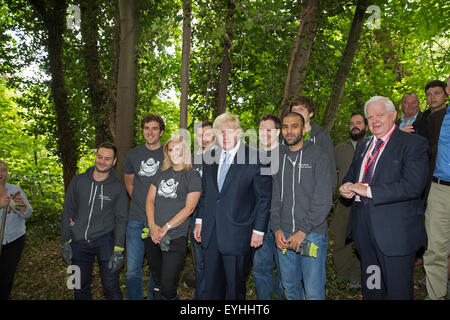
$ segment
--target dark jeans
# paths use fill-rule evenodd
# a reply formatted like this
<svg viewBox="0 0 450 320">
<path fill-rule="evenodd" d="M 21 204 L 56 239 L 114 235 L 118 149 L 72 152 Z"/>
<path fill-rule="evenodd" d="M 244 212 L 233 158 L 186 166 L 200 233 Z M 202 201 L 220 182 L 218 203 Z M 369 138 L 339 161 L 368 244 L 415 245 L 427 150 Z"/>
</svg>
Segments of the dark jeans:
<svg viewBox="0 0 450 320">
<path fill-rule="evenodd" d="M 105 297 L 109 300 L 122 300 L 122 293 L 120 289 L 119 276 L 119 272 L 112 273 L 108 267 L 108 263 L 114 248 L 114 243 L 113 234 L 112 232 L 92 241 L 72 241 L 71 245 L 73 253 L 72 264 L 79 266 L 81 275 L 81 289 L 75 289 L 75 300 L 92 300 L 91 290 L 92 274 L 94 262 L 96 257 L 99 265 L 101 280 Z"/>
<path fill-rule="evenodd" d="M 14 277 L 23 249 L 25 245 L 25 234 L 17 239 L 9 243 L 2 246 L 2 250 L 0 260 L 0 300 L 8 300 L 13 285 Z"/>
<path fill-rule="evenodd" d="M 281 279 L 281 275 L 277 250 L 274 235 L 270 228 L 270 223 L 264 235 L 262 246 L 258 248 L 255 252 L 253 260 L 253 278 L 255 285 L 257 295 L 259 300 L 272 300 L 272 295 L 278 299 L 281 299 L 283 293 L 283 289 Z M 276 265 L 276 273 L 274 273 L 274 265 Z"/>
<path fill-rule="evenodd" d="M 150 237 L 145 240 L 146 250 L 155 285 L 155 288 L 159 287 L 163 299 L 177 299 L 177 291 L 179 276 L 179 274 L 183 267 L 187 249 L 187 237 L 182 237 L 171 240 L 170 249 L 166 252 L 161 251 L 159 244 L 155 244 Z"/>
</svg>

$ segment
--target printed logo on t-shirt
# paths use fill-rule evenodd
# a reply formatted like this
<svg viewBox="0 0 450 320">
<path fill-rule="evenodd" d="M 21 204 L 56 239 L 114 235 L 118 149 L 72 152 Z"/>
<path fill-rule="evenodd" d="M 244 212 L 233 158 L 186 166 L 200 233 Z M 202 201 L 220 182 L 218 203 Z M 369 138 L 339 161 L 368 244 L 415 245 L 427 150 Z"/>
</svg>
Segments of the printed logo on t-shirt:
<svg viewBox="0 0 450 320">
<path fill-rule="evenodd" d="M 202 177 L 202 172 L 203 174 L 202 169 L 202 167 L 199 167 L 194 169 L 199 173 L 200 177 Z"/>
<path fill-rule="evenodd" d="M 176 190 L 179 183 L 180 182 L 176 182 L 173 178 L 171 178 L 167 180 L 168 181 L 162 180 L 160 183 L 158 189 L 158 195 L 168 198 L 177 198 Z"/>
<path fill-rule="evenodd" d="M 149 177 L 154 176 L 157 172 L 159 168 L 160 162 L 155 160 L 154 158 L 150 158 L 145 161 L 141 161 L 140 169 L 138 173 L 140 176 L 144 176 Z"/>
</svg>

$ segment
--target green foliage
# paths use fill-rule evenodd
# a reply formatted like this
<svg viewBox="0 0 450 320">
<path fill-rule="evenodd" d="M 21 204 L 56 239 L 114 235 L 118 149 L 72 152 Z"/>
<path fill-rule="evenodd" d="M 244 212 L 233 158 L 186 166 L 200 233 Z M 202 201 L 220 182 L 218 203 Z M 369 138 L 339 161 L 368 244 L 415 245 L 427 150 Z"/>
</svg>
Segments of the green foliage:
<svg viewBox="0 0 450 320">
<path fill-rule="evenodd" d="M 58 233 L 58 218 L 62 209 L 64 193 L 60 155 L 57 150 L 58 133 L 54 105 L 50 92 L 48 56 L 45 40 L 45 27 L 28 0 L 0 0 L 0 72 L 2 79 L 0 86 L 0 157 L 9 164 L 11 176 L 10 182 L 22 186 L 36 212 L 27 223 L 36 227 L 31 236 L 55 238 Z M 445 80 L 450 72 L 448 61 L 450 56 L 450 31 L 447 24 L 450 19 L 450 2 L 435 0 L 414 1 L 410 0 L 388 1 L 376 0 L 369 3 L 379 6 L 381 15 L 380 29 L 372 29 L 364 26 L 338 110 L 334 127 L 330 133 L 336 145 L 348 137 L 348 120 L 352 112 L 362 113 L 364 102 L 374 95 L 383 95 L 391 98 L 397 106 L 404 92 L 418 93 L 422 109 L 426 108 L 424 86 L 428 81 L 436 79 Z M 227 110 L 239 115 L 244 131 L 257 127 L 261 114 L 279 111 L 294 40 L 299 28 L 299 1 L 279 0 L 236 0 L 233 18 L 231 57 L 227 103 Z M 162 139 L 163 144 L 178 127 L 182 25 L 182 0 L 150 0 L 138 1 L 139 17 L 139 40 L 136 59 L 138 75 L 136 105 L 135 133 L 134 145 L 144 143 L 139 121 L 143 115 L 150 112 L 162 115 L 166 123 L 166 131 Z M 193 0 L 192 5 L 192 30 L 188 122 L 191 134 L 195 120 L 212 120 L 215 112 L 227 12 L 227 1 L 209 0 Z M 316 107 L 313 121 L 320 123 L 331 92 L 331 88 L 346 44 L 357 1 L 320 1 L 318 26 L 302 94 L 312 98 Z M 83 58 L 83 40 L 79 29 L 66 29 L 64 35 L 63 66 L 77 148 L 79 155 L 78 172 L 82 172 L 93 164 L 95 156 L 95 129 L 96 121 L 87 89 L 87 75 Z M 98 0 L 98 42 L 100 85 L 109 96 L 104 101 L 113 104 L 115 97 L 117 44 L 114 40 L 117 33 L 115 1 Z M 329 278 L 328 297 L 343 297 L 345 283 Z M 41 296 L 53 298 L 63 296 L 47 290 Z M 79 5 L 79 0 L 67 0 L 68 4 Z M 24 276 L 20 281 L 24 287 L 29 284 Z M 49 251 L 56 249 L 54 243 Z"/>
<path fill-rule="evenodd" d="M 34 211 L 31 221 L 48 217 L 59 215 L 62 209 L 63 190 L 62 171 L 61 167 L 57 158 L 44 148 L 47 143 L 48 138 L 41 134 L 32 132 L 33 123 L 25 120 L 27 109 L 19 106 L 14 103 L 14 99 L 15 95 L 13 91 L 6 89 L 4 83 L 0 83 L 0 126 L 3 132 L 0 136 L 0 142 L 1 158 L 9 165 L 10 177 L 9 182 L 20 186 L 26 194 Z"/>
</svg>

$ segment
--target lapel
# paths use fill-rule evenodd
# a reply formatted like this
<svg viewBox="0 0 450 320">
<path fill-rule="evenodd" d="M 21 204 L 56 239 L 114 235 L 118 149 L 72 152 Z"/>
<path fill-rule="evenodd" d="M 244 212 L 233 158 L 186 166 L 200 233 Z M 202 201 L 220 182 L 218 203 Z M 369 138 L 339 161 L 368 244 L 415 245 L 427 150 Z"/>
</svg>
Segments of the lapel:
<svg viewBox="0 0 450 320">
<path fill-rule="evenodd" d="M 215 160 L 211 165 L 211 167 L 212 173 L 210 178 L 213 180 L 213 183 L 212 183 L 215 187 L 216 192 L 219 193 L 217 179 L 218 168 L 220 159 L 220 155 L 222 150 L 221 148 L 217 148 L 212 151 L 212 158 L 213 156 Z"/>
<path fill-rule="evenodd" d="M 357 174 L 356 179 L 358 179 L 360 171 L 361 171 L 361 166 L 363 165 L 363 161 L 365 156 L 369 149 L 373 139 L 373 136 L 365 138 L 363 141 L 359 142 L 363 145 L 362 146 L 360 149 L 361 151 L 358 150 L 358 146 L 357 145 L 357 150 L 354 151 L 360 153 L 359 155 L 358 164 L 358 169 L 356 173 Z"/>
<path fill-rule="evenodd" d="M 372 180 L 372 183 L 376 182 L 376 180 L 384 170 L 384 168 L 389 168 L 389 161 L 391 161 L 393 153 L 395 152 L 395 149 L 398 144 L 399 134 L 399 129 L 395 128 L 392 134 L 385 147 L 383 152 L 378 160 Z"/>
<path fill-rule="evenodd" d="M 238 149 L 231 165 L 225 177 L 225 179 L 222 188 L 222 192 L 230 185 L 232 181 L 237 181 L 236 177 L 239 171 L 240 166 L 238 164 L 238 158 L 241 163 L 243 159 L 245 159 L 244 154 L 245 156 L 245 146 L 243 142 L 241 140 L 241 144 Z M 217 178 L 216 180 L 216 187 L 217 185 Z"/>
</svg>

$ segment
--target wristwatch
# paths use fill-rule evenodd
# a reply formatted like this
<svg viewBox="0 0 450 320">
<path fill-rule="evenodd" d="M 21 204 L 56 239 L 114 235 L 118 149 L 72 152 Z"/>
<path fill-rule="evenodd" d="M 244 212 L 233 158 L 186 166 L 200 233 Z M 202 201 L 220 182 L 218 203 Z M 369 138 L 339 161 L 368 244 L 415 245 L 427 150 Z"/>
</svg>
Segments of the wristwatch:
<svg viewBox="0 0 450 320">
<path fill-rule="evenodd" d="M 166 224 L 169 231 L 172 227 L 169 223 L 166 223 Z"/>
</svg>

